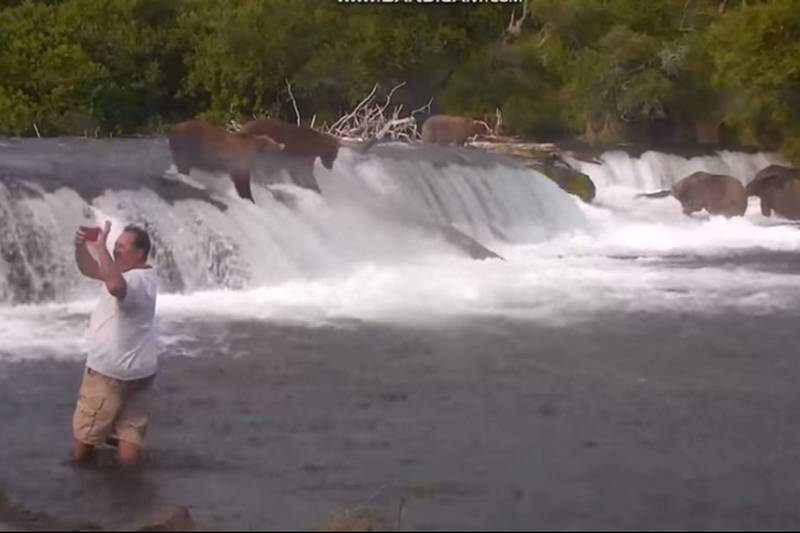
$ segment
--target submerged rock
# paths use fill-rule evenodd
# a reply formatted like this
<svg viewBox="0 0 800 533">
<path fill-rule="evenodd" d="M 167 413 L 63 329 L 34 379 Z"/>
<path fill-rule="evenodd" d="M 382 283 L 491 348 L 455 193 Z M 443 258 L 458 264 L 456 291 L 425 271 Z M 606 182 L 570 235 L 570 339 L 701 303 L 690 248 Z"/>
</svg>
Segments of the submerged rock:
<svg viewBox="0 0 800 533">
<path fill-rule="evenodd" d="M 552 180 L 563 190 L 578 197 L 585 202 L 589 203 L 594 199 L 596 192 L 596 188 L 589 176 L 578 171 L 567 164 L 559 158 L 553 158 L 550 160 L 532 160 L 525 165 L 540 172 Z"/>
<path fill-rule="evenodd" d="M 12 503 L 4 493 L 0 490 L 0 531 L 101 531 L 101 527 L 94 523 L 86 522 L 65 521 L 42 512 L 34 512 L 16 503 Z"/>
<path fill-rule="evenodd" d="M 480 260 L 489 259 L 499 259 L 505 261 L 504 258 L 454 226 L 450 225 L 441 227 L 442 234 L 447 241 L 459 248 L 468 254 L 471 258 Z"/>
<path fill-rule="evenodd" d="M 66 520 L 41 512 L 35 512 L 16 504 L 11 503 L 0 491 L 0 531 L 159 531 L 196 531 L 196 526 L 187 508 L 180 506 L 162 508 L 147 514 L 140 519 L 121 526 L 105 524 L 99 522 Z"/>
<path fill-rule="evenodd" d="M 164 508 L 132 524 L 119 528 L 118 531 L 194 531 L 196 527 L 187 508 L 178 505 L 178 507 Z"/>
<path fill-rule="evenodd" d="M 543 174 L 552 180 L 563 190 L 578 197 L 585 202 L 590 202 L 594 199 L 596 192 L 595 186 L 589 176 L 572 167 L 561 158 L 559 149 L 556 145 L 548 143 L 527 143 L 507 141 L 503 142 L 474 142 L 470 145 L 490 152 L 501 153 L 521 160 L 524 166 L 531 168 Z"/>
</svg>

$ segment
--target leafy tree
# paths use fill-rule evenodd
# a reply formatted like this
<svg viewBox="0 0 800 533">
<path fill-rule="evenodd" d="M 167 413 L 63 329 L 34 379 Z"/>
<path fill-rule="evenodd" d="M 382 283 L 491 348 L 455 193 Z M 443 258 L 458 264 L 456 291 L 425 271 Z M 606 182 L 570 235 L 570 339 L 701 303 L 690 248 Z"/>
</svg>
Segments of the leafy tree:
<svg viewBox="0 0 800 533">
<path fill-rule="evenodd" d="M 112 2 L 100 2 L 96 0 L 72 0 L 61 5 L 60 16 L 63 23 L 73 29 L 76 42 L 99 64 L 103 65 L 107 75 L 92 87 L 88 101 L 91 114 L 104 131 L 112 133 L 135 132 L 148 123 L 163 117 L 172 118 L 172 108 L 179 101 L 185 70 L 182 61 L 183 51 L 179 33 L 173 31 L 181 3 L 177 0 L 116 0 Z"/>
<path fill-rule="evenodd" d="M 605 140 L 714 140 L 721 123 L 734 128 L 740 140 L 770 148 L 780 146 L 786 154 L 800 161 L 800 3 L 793 0 L 528 0 L 527 14 L 520 32 L 504 33 L 513 10 L 519 18 L 519 5 L 437 5 L 345 5 L 314 0 L 10 0 L 0 3 L 0 134 L 78 134 L 89 131 L 104 135 L 158 131 L 164 124 L 198 115 L 220 122 L 258 113 L 295 120 L 288 84 L 305 120 L 331 121 L 365 95 L 376 82 L 387 88 L 404 81 L 408 84 L 392 98 L 408 108 L 421 105 L 434 95 L 434 111 L 481 116 L 502 108 L 508 132 L 550 140 L 587 134 Z"/>
<path fill-rule="evenodd" d="M 42 134 L 57 134 L 70 130 L 75 113 L 87 112 L 88 95 L 95 83 L 106 75 L 106 69 L 92 60 L 89 56 L 72 38 L 73 31 L 59 19 L 58 6 L 41 3 L 26 2 L 17 8 L 0 10 L 0 95 L 0 129 L 15 134 L 33 134 L 37 128 Z"/>
<path fill-rule="evenodd" d="M 725 118 L 742 129 L 746 140 L 757 142 L 768 148 L 781 147 L 787 157 L 800 163 L 800 3 L 790 0 L 773 0 L 769 2 L 754 3 L 727 13 L 712 26 L 707 35 L 708 46 L 715 66 L 715 79 L 731 96 L 732 101 Z"/>
</svg>

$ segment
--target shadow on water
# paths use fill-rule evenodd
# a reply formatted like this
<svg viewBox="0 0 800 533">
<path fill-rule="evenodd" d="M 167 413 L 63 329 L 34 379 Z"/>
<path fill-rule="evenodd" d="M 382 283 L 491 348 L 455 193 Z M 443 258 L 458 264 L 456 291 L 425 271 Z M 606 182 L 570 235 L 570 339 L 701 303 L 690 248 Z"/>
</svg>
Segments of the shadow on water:
<svg viewBox="0 0 800 533">
<path fill-rule="evenodd" d="M 87 465 L 79 467 L 67 465 L 75 477 L 74 494 L 80 501 L 91 502 L 91 508 L 95 510 L 92 514 L 96 520 L 105 524 L 113 524 L 130 522 L 162 504 L 159 485 L 147 468 L 127 470 L 120 468 L 112 457 L 113 449 L 98 449 L 95 459 Z"/>
<path fill-rule="evenodd" d="M 753 248 L 734 252 L 730 252 L 725 255 L 713 256 L 698 254 L 666 254 L 657 256 L 628 254 L 616 254 L 608 255 L 609 258 L 626 261 L 634 261 L 645 260 L 651 263 L 670 268 L 694 269 L 715 268 L 784 274 L 800 274 L 800 253 L 792 251 L 785 251 Z"/>
</svg>

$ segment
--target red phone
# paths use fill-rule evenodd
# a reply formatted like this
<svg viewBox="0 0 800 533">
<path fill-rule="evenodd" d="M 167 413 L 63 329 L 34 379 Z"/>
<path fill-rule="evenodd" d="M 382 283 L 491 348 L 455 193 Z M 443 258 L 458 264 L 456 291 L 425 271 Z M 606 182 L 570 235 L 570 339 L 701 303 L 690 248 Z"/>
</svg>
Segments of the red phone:
<svg viewBox="0 0 800 533">
<path fill-rule="evenodd" d="M 84 236 L 87 241 L 95 241 L 99 238 L 100 228 L 98 227 L 94 227 L 80 226 L 81 231 L 83 232 Z"/>
</svg>

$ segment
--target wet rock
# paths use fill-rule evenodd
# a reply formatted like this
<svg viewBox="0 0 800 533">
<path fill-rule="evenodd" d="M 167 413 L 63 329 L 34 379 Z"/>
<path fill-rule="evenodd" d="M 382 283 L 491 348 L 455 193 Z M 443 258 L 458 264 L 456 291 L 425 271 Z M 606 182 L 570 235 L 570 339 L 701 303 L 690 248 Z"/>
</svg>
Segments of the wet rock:
<svg viewBox="0 0 800 533">
<path fill-rule="evenodd" d="M 596 193 L 596 189 L 594 184 L 588 175 L 581 173 L 564 162 L 559 158 L 549 158 L 542 160 L 532 160 L 525 165 L 542 173 L 553 181 L 563 190 L 578 197 L 585 202 L 590 203 L 594 198 Z"/>
<path fill-rule="evenodd" d="M 449 226 L 441 226 L 442 234 L 447 241 L 468 253 L 471 258 L 480 260 L 487 259 L 500 259 L 505 261 L 505 259 L 476 240 L 455 227 L 451 225 Z"/>
<path fill-rule="evenodd" d="M 125 531 L 195 531 L 196 527 L 187 508 L 180 506 L 162 509 L 141 520 L 114 530 Z"/>
<path fill-rule="evenodd" d="M 552 180 L 563 190 L 578 197 L 587 203 L 593 201 L 597 189 L 588 175 L 582 173 L 572 167 L 562 159 L 558 146 L 548 143 L 529 143 L 507 140 L 500 142 L 474 142 L 470 144 L 487 151 L 504 154 L 521 160 L 524 166 L 535 170 L 543 174 Z"/>
</svg>

